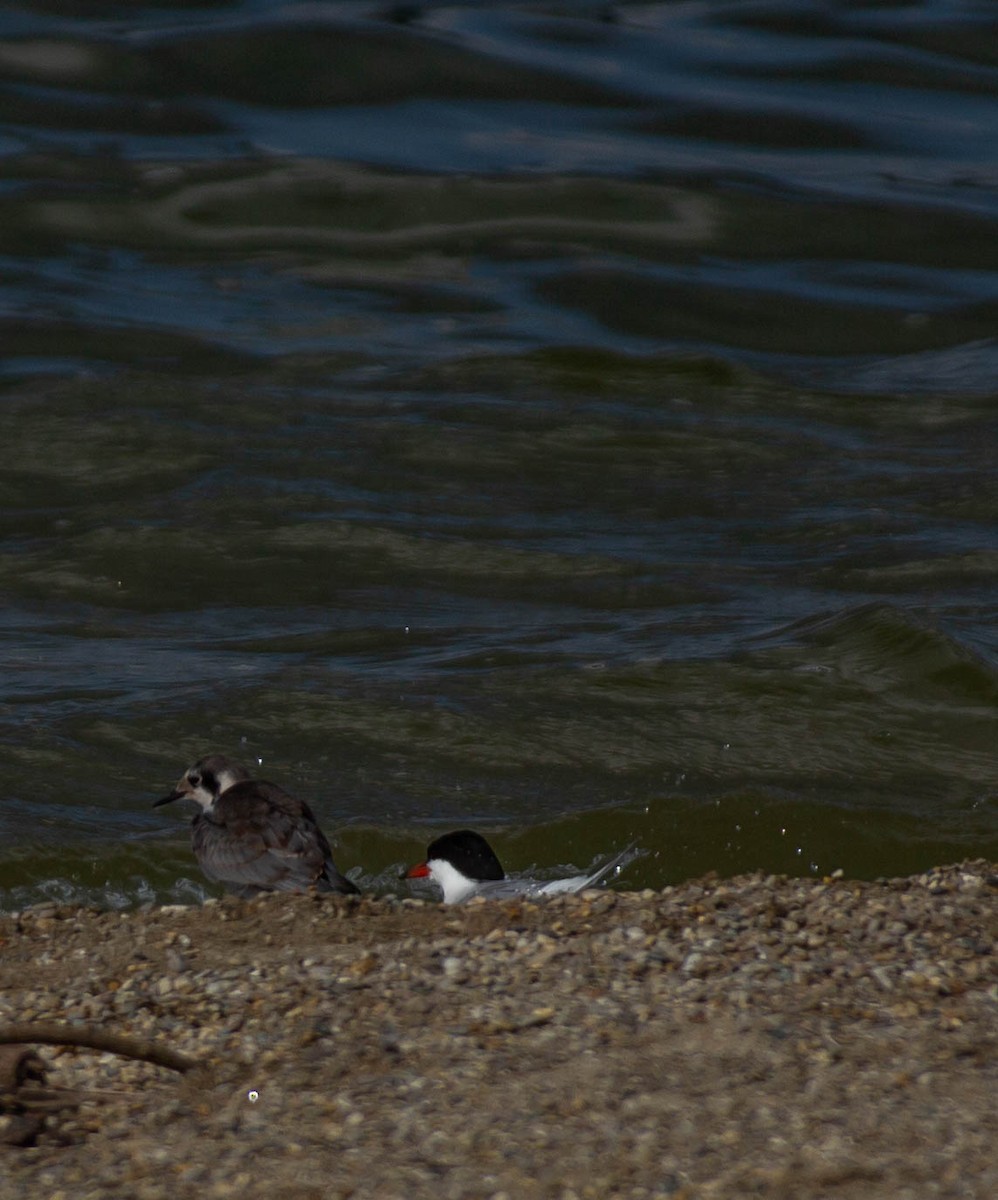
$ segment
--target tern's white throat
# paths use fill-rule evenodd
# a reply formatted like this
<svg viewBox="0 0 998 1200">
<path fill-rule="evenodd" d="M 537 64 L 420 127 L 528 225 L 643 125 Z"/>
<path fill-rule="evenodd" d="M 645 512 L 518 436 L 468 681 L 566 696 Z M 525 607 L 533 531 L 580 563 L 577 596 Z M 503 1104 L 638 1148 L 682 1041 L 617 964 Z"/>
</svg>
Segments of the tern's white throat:
<svg viewBox="0 0 998 1200">
<path fill-rule="evenodd" d="M 427 861 L 427 866 L 432 879 L 443 891 L 444 903 L 451 904 L 460 902 L 475 892 L 478 885 L 475 880 L 470 879 L 445 859 L 435 858 Z"/>
</svg>

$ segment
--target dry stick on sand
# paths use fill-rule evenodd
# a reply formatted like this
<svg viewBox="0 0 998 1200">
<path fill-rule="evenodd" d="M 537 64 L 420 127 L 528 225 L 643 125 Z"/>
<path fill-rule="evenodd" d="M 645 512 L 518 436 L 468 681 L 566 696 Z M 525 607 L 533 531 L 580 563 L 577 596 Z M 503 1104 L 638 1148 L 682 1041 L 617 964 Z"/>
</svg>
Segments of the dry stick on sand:
<svg viewBox="0 0 998 1200">
<path fill-rule="evenodd" d="M 199 1065 L 197 1061 L 153 1042 L 107 1032 L 92 1028 L 39 1023 L 9 1026 L 0 1030 L 0 1044 L 45 1044 L 81 1047 L 149 1062 L 182 1073 L 189 1072 Z"/>
</svg>

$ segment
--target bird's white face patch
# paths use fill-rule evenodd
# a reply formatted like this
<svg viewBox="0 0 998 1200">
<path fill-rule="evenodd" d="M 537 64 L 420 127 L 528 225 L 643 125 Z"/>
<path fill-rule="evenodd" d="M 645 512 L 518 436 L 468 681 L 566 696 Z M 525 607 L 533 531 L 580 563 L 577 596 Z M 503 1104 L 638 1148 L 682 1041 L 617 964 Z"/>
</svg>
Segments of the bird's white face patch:
<svg viewBox="0 0 998 1200">
<path fill-rule="evenodd" d="M 432 859 L 427 861 L 430 877 L 442 889 L 444 902 L 448 904 L 458 903 L 473 893 L 476 887 L 475 881 L 466 877 L 449 862 L 443 859 Z"/>
<path fill-rule="evenodd" d="M 186 772 L 177 789 L 184 793 L 186 797 L 195 801 L 207 812 L 211 811 L 219 797 L 236 783 L 245 778 L 245 773 L 240 769 L 225 767 L 215 772 L 192 767 Z"/>
<path fill-rule="evenodd" d="M 193 800 L 201 806 L 203 810 L 208 811 L 213 807 L 216 797 L 205 785 L 199 773 L 193 770 L 186 773 L 178 786 L 177 791 L 183 793 L 184 797 Z"/>
<path fill-rule="evenodd" d="M 216 775 L 217 789 L 217 794 L 222 794 L 236 783 L 245 778 L 244 774 L 225 767 Z"/>
</svg>

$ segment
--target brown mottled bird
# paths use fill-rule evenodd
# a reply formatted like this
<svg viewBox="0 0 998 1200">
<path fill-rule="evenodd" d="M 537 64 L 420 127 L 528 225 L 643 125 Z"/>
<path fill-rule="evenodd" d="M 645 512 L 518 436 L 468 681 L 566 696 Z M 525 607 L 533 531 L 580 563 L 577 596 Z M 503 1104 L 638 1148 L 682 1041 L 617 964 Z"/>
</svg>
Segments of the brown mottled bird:
<svg viewBox="0 0 998 1200">
<path fill-rule="evenodd" d="M 204 874 L 244 898 L 268 891 L 302 892 L 312 887 L 321 892 L 356 894 L 360 891 L 333 863 L 331 848 L 308 805 L 272 783 L 253 779 L 244 767 L 217 753 L 202 758 L 185 772 L 174 791 L 154 803 L 154 808 L 182 798 L 194 800 L 201 807 L 192 820 L 193 851 Z"/>
</svg>

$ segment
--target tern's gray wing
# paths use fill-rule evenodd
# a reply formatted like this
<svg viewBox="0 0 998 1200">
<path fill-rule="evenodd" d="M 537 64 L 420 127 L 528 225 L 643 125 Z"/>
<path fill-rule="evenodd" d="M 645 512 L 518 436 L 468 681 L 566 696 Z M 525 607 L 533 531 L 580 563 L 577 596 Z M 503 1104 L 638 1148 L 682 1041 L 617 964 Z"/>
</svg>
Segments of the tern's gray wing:
<svg viewBox="0 0 998 1200">
<path fill-rule="evenodd" d="M 205 874 L 245 896 L 262 891 L 303 891 L 312 886 L 324 891 L 354 892 L 358 889 L 335 868 L 328 842 L 308 806 L 272 784 L 261 781 L 242 781 L 229 788 L 219 797 L 210 813 L 198 814 L 193 822 L 192 843 L 199 863 Z"/>
<path fill-rule="evenodd" d="M 632 844 L 591 874 L 552 880 L 540 880 L 524 878 L 512 878 L 478 883 L 473 895 L 493 899 L 511 898 L 517 896 L 545 896 L 580 892 L 594 887 L 619 867 L 632 860 L 637 854 Z"/>
<path fill-rule="evenodd" d="M 541 894 L 543 889 L 543 881 L 528 879 L 505 878 L 501 880 L 489 880 L 476 882 L 474 890 L 463 899 L 467 900 L 476 897 L 481 897 L 487 899 L 508 899 Z"/>
<path fill-rule="evenodd" d="M 594 873 L 586 877 L 580 877 L 577 887 L 573 888 L 574 891 L 581 891 L 594 887 L 613 872 L 640 856 L 640 852 L 636 851 L 635 846 L 631 844 L 607 862 Z"/>
</svg>

